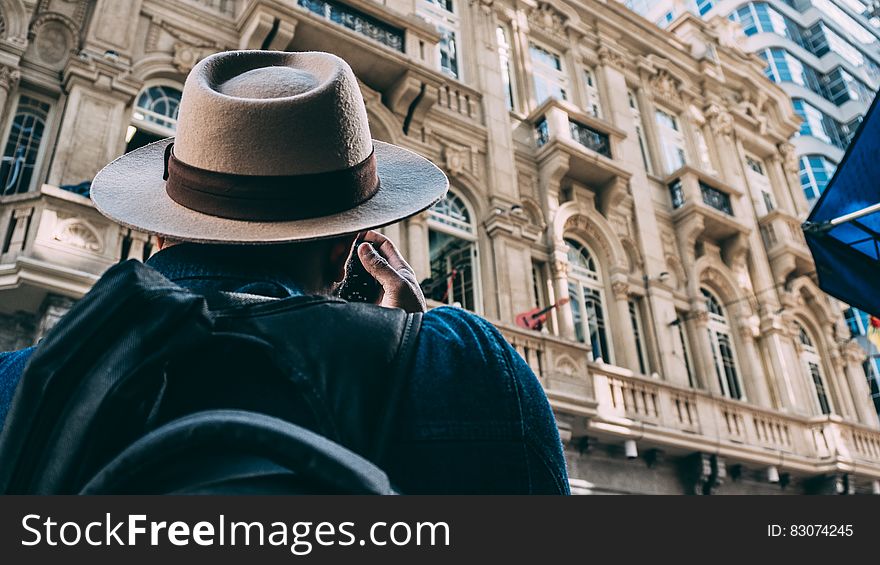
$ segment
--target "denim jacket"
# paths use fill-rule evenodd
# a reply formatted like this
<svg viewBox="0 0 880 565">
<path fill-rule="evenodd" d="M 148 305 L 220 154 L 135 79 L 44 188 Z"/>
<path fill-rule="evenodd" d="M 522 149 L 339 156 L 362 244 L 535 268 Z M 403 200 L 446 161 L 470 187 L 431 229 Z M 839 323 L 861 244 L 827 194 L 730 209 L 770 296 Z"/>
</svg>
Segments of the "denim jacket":
<svg viewBox="0 0 880 565">
<path fill-rule="evenodd" d="M 536 376 L 495 327 L 483 319 L 460 308 L 439 307 L 424 314 L 413 370 L 405 388 L 385 470 L 398 490 L 405 493 L 465 494 L 568 494 L 569 490 L 561 443 L 549 403 Z M 222 247 L 182 244 L 162 250 L 147 262 L 173 282 L 195 291 L 222 290 L 278 297 L 294 296 L 303 293 L 290 278 L 270 268 L 261 271 L 252 265 L 237 265 L 233 254 L 223 253 Z M 0 354 L 0 425 L 5 419 L 16 385 L 33 348 Z"/>
</svg>

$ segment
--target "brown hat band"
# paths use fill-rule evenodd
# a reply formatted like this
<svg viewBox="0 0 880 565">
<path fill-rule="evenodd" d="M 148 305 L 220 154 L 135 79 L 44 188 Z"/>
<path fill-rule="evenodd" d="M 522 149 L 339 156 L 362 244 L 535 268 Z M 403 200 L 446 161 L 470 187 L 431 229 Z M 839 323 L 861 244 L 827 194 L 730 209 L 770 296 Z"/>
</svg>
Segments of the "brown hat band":
<svg viewBox="0 0 880 565">
<path fill-rule="evenodd" d="M 363 162 L 346 169 L 314 174 L 279 176 L 244 175 L 220 173 L 191 166 L 175 158 L 171 142 L 165 149 L 165 189 L 170 198 L 185 207 L 209 215 L 236 220 L 271 221 L 300 220 L 325 216 L 353 208 L 375 195 L 380 186 L 374 151 Z"/>
</svg>

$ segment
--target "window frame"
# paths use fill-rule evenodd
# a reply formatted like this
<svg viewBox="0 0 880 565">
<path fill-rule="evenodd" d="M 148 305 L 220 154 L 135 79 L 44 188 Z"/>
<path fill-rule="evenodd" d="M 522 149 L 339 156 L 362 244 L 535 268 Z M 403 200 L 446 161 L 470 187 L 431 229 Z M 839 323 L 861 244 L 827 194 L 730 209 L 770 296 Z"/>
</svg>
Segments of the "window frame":
<svg viewBox="0 0 880 565">
<path fill-rule="evenodd" d="M 0 139 L 0 159 L 4 155 L 7 146 L 22 95 L 28 97 L 48 105 L 43 131 L 34 165 L 33 172 L 27 190 L 23 192 L 18 192 L 14 194 L 22 194 L 35 191 L 44 183 L 49 164 L 46 158 L 49 148 L 55 146 L 55 138 L 56 100 L 50 97 L 28 89 L 19 87 L 15 92 L 10 94 L 7 107 L 12 109 L 9 116 L 5 116 L 3 121 L 0 125 L 3 129 Z M 3 187 L 0 185 L 0 196 L 3 196 Z"/>
<path fill-rule="evenodd" d="M 614 346 L 610 326 L 609 309 L 607 305 L 604 281 L 601 268 L 591 247 L 578 239 L 568 236 L 563 239 L 569 248 L 568 255 L 573 251 L 572 244 L 578 248 L 585 250 L 592 264 L 592 269 L 576 267 L 569 259 L 569 268 L 567 280 L 570 296 L 573 285 L 579 294 L 577 302 L 583 340 L 577 339 L 577 322 L 575 321 L 575 331 L 576 339 L 582 343 L 589 343 L 591 350 L 590 356 L 592 361 L 597 361 L 600 357 L 605 364 L 614 364 Z M 604 356 L 597 356 L 591 333 L 591 318 L 588 314 L 587 302 L 588 295 L 592 301 L 598 298 L 599 313 L 602 319 L 596 318 L 595 324 L 600 345 L 603 340 L 607 351 Z M 574 301 L 569 303 L 573 310 Z M 592 291 L 589 296 L 586 291 Z"/>
<path fill-rule="evenodd" d="M 642 375 L 651 375 L 652 369 L 647 347 L 647 336 L 645 332 L 643 320 L 643 300 L 637 296 L 631 296 L 627 302 L 627 306 L 631 322 L 639 368 Z"/>
<path fill-rule="evenodd" d="M 445 8 L 430 0 L 417 0 L 416 12 L 430 23 L 436 26 L 441 35 L 441 41 L 444 32 L 451 34 L 453 39 L 455 70 L 448 70 L 442 66 L 443 51 L 438 44 L 436 65 L 440 72 L 456 80 L 464 82 L 465 77 L 463 56 L 461 51 L 463 22 L 463 12 L 459 3 L 465 0 L 446 0 L 442 3 L 450 5 L 452 9 Z"/>
<path fill-rule="evenodd" d="M 585 101 L 585 109 L 587 114 L 597 119 L 604 120 L 604 111 L 598 77 L 594 68 L 587 66 L 583 66 L 581 74 L 583 85 Z"/>
<path fill-rule="evenodd" d="M 834 413 L 834 406 L 827 379 L 825 377 L 824 365 L 813 335 L 800 322 L 796 322 L 799 334 L 796 338 L 800 345 L 800 355 L 802 366 L 805 372 L 805 376 L 811 384 L 813 392 L 814 407 L 818 409 L 818 414 L 827 415 Z"/>
<path fill-rule="evenodd" d="M 435 211 L 433 206 L 427 210 L 426 226 L 428 231 L 426 241 L 428 248 L 428 256 L 429 266 L 432 261 L 430 247 L 430 232 L 432 231 L 466 241 L 470 244 L 470 255 L 473 284 L 473 292 L 474 308 L 473 312 L 481 314 L 483 310 L 483 296 L 482 292 L 479 245 L 479 239 L 477 233 L 478 227 L 475 219 L 474 208 L 466 198 L 459 191 L 450 188 L 443 200 L 452 197 L 460 201 L 469 218 L 470 230 L 460 228 L 455 225 L 445 222 L 436 217 L 441 215 Z M 451 305 L 454 303 L 449 301 L 446 305 Z M 453 219 L 456 223 L 462 221 Z M 467 308 L 462 305 L 463 310 Z"/>
<path fill-rule="evenodd" d="M 747 400 L 734 339 L 732 329 L 723 303 L 714 292 L 705 287 L 700 287 L 700 291 L 706 304 L 709 317 L 707 326 L 716 374 L 722 395 L 731 399 L 743 401 Z M 725 363 L 728 358 L 732 367 L 738 395 L 734 396 L 730 382 L 730 374 Z M 726 357 L 721 345 L 726 345 L 729 353 Z M 714 302 L 717 312 L 710 305 L 710 299 Z M 725 337 L 724 344 L 721 337 Z"/>
<path fill-rule="evenodd" d="M 558 87 L 562 94 L 561 101 L 571 101 L 572 92 L 571 87 L 571 79 L 568 75 L 564 53 L 531 37 L 528 41 L 528 57 L 531 68 L 533 93 L 537 107 L 555 95 L 551 94 L 543 99 L 539 99 L 538 84 L 537 79 L 539 78 Z M 533 55 L 533 48 L 553 56 L 558 62 L 560 68 L 554 69 L 537 61 Z"/>
<path fill-rule="evenodd" d="M 689 163 L 685 134 L 683 130 L 684 124 L 679 113 L 662 106 L 654 106 L 654 119 L 657 135 L 660 141 L 662 162 L 665 175 L 670 175 Z M 673 167 L 670 159 L 673 154 L 668 151 L 675 151 L 681 163 Z M 661 122 L 661 116 L 668 118 L 671 126 Z"/>
<path fill-rule="evenodd" d="M 147 110 L 146 111 L 153 113 L 165 119 L 173 119 L 175 123 L 175 128 L 170 128 L 144 118 L 138 118 L 136 114 L 146 110 L 137 104 L 139 100 L 149 89 L 158 87 L 174 89 L 182 95 L 183 85 L 174 81 L 160 80 L 146 82 L 136 96 L 133 103 L 129 120 L 129 125 L 145 131 L 150 134 L 165 137 L 171 137 L 176 135 L 176 130 L 177 118 L 172 118 Z M 178 114 L 180 101 L 178 100 Z"/>
</svg>

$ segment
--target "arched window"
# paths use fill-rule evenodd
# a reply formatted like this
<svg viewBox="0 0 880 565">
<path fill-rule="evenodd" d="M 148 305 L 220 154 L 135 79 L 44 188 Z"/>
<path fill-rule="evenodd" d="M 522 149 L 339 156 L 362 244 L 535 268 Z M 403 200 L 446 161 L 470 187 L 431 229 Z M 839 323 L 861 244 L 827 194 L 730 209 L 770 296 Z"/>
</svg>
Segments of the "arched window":
<svg viewBox="0 0 880 565">
<path fill-rule="evenodd" d="M 127 145 L 126 152 L 156 141 L 175 135 L 179 105 L 181 97 L 181 91 L 175 87 L 166 85 L 155 85 L 147 87 L 138 95 L 132 117 L 131 124 L 128 128 L 126 138 Z"/>
<path fill-rule="evenodd" d="M 716 373 L 722 393 L 726 396 L 735 399 L 743 399 L 743 393 L 738 374 L 735 350 L 728 320 L 721 302 L 708 289 L 702 288 L 701 292 L 705 300 L 706 307 L 709 315 L 708 330 Z"/>
<path fill-rule="evenodd" d="M 570 266 L 569 279 L 569 290 L 570 306 L 574 320 L 575 334 L 578 340 L 585 343 L 590 343 L 594 360 L 602 359 L 606 363 L 613 363 L 611 344 L 607 334 L 603 283 L 598 266 L 591 251 L 585 246 L 573 240 L 567 239 L 565 241 L 568 246 L 568 261 Z"/>
<path fill-rule="evenodd" d="M 460 306 L 475 312 L 479 311 L 480 295 L 477 259 L 476 230 L 469 207 L 462 198 L 450 190 L 445 197 L 429 210 L 428 224 L 429 230 L 429 248 L 431 271 L 430 277 L 421 283 L 427 297 L 442 303 Z"/>
<path fill-rule="evenodd" d="M 50 108 L 50 104 L 34 97 L 22 94 L 19 98 L 0 163 L 0 194 L 4 195 L 28 192 L 34 183 L 34 175 L 40 153 L 41 145 Z"/>
<path fill-rule="evenodd" d="M 801 356 L 807 376 L 811 380 L 813 384 L 819 410 L 823 414 L 831 414 L 831 406 L 821 369 L 821 359 L 813 340 L 803 326 L 798 324 L 799 341 L 802 347 L 802 352 Z"/>
</svg>

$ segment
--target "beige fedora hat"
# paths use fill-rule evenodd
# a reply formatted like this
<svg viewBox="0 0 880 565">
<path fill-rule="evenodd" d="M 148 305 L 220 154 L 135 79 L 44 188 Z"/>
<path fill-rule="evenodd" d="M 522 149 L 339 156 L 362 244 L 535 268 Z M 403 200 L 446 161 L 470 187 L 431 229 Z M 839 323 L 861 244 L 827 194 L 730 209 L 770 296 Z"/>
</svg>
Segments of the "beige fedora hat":
<svg viewBox="0 0 880 565">
<path fill-rule="evenodd" d="M 353 70 L 341 59 L 328 53 L 310 52 L 233 51 L 213 54 L 197 64 L 188 76 L 182 93 L 176 137 L 150 144 L 119 157 L 99 172 L 91 185 L 91 196 L 99 212 L 126 226 L 181 241 L 252 244 L 303 241 L 342 235 L 391 224 L 430 207 L 441 199 L 449 186 L 445 174 L 428 160 L 412 152 L 371 138 L 365 106 Z"/>
</svg>

